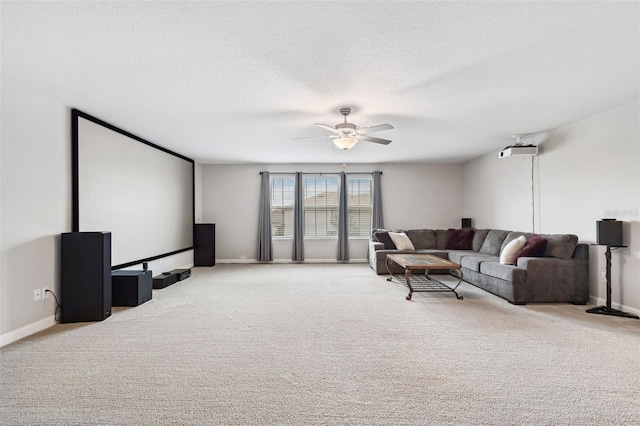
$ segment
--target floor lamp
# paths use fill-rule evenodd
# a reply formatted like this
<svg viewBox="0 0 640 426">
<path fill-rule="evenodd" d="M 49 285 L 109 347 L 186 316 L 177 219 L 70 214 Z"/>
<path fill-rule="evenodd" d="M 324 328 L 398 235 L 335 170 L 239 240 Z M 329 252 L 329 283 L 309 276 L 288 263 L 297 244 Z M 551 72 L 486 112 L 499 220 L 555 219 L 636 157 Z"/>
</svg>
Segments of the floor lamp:
<svg viewBox="0 0 640 426">
<path fill-rule="evenodd" d="M 606 287 L 607 291 L 606 300 L 606 305 L 598 306 L 587 310 L 586 313 L 602 314 L 629 318 L 640 319 L 637 315 L 625 312 L 611 308 L 611 249 L 625 247 L 622 243 L 622 222 L 611 219 L 603 219 L 597 222 L 597 245 L 602 245 L 606 246 L 605 256 L 606 258 Z"/>
</svg>

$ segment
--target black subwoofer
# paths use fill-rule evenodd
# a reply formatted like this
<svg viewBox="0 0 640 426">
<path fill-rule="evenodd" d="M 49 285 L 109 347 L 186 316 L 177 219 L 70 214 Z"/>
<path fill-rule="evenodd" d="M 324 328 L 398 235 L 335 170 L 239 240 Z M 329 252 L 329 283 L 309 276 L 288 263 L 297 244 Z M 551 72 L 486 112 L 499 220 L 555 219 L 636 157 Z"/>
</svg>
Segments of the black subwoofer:
<svg viewBox="0 0 640 426">
<path fill-rule="evenodd" d="M 601 221 L 597 221 L 597 244 L 615 247 L 623 246 L 622 235 L 622 222 L 614 219 L 602 219 Z"/>
</svg>

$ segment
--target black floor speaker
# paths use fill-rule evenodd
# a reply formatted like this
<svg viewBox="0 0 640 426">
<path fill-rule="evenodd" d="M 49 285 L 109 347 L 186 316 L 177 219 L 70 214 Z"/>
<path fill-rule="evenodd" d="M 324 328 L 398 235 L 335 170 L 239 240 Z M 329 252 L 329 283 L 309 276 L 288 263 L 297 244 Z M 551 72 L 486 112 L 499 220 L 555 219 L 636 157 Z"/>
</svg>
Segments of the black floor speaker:
<svg viewBox="0 0 640 426">
<path fill-rule="evenodd" d="M 194 266 L 215 266 L 215 224 L 194 224 Z"/>
<path fill-rule="evenodd" d="M 61 234 L 61 301 L 62 308 L 61 323 L 96 321 L 102 321 L 111 315 L 112 299 L 111 264 L 111 232 L 73 232 Z"/>
<path fill-rule="evenodd" d="M 470 228 L 472 227 L 471 218 L 462 218 L 461 221 L 461 227 L 464 228 Z"/>
<path fill-rule="evenodd" d="M 615 247 L 623 246 L 622 235 L 622 222 L 614 219 L 602 219 L 601 221 L 597 221 L 597 244 Z"/>
</svg>

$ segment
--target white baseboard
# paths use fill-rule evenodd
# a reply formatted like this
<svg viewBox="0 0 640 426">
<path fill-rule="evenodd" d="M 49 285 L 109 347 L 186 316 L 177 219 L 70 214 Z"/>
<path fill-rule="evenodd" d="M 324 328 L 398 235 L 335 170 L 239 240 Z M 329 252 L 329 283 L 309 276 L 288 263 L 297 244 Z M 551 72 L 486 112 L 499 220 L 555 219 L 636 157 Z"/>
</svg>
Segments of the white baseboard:
<svg viewBox="0 0 640 426">
<path fill-rule="evenodd" d="M 271 264 L 269 263 L 278 264 L 319 264 L 317 263 L 326 264 L 358 263 L 368 263 L 368 259 L 353 259 L 345 262 L 343 261 L 338 261 L 334 259 L 319 259 L 307 260 L 300 262 L 289 259 L 275 259 L 270 262 L 263 262 L 256 259 L 216 259 L 216 264 Z"/>
<path fill-rule="evenodd" d="M 625 312 L 634 314 L 640 316 L 640 309 L 637 309 L 620 304 L 612 302 L 611 304 L 611 308 Z M 606 305 L 606 299 L 599 298 L 591 296 L 589 298 L 589 303 L 597 306 Z"/>
<path fill-rule="evenodd" d="M 26 337 L 46 329 L 52 326 L 57 324 L 57 322 L 54 315 L 48 317 L 34 323 L 25 326 L 18 329 L 2 335 L 0 335 L 0 347 L 2 347 Z"/>
</svg>

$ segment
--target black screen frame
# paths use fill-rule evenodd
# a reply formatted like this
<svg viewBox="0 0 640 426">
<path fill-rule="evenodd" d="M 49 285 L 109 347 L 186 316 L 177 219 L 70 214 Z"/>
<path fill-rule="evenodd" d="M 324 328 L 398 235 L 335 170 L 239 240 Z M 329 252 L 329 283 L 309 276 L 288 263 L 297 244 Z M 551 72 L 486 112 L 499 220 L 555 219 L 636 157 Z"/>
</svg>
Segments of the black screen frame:
<svg viewBox="0 0 640 426">
<path fill-rule="evenodd" d="M 195 161 L 192 159 L 146 140 L 77 109 L 73 108 L 71 111 L 71 134 L 72 178 L 72 232 L 80 232 L 80 219 L 79 180 L 79 142 L 78 119 L 82 118 L 104 127 L 136 141 L 191 163 L 192 187 L 192 198 L 191 213 L 192 224 L 191 228 L 195 229 Z M 163 258 L 187 251 L 193 250 L 194 239 L 192 235 L 192 245 L 187 247 L 169 252 L 135 260 L 120 264 L 111 266 L 111 270 L 115 270 Z"/>
</svg>

